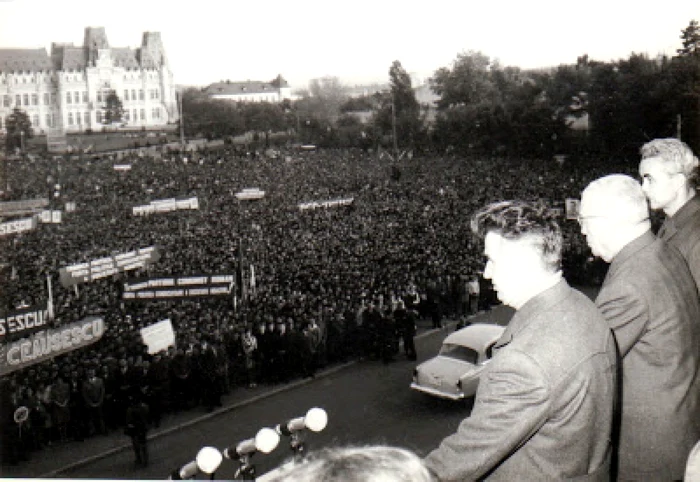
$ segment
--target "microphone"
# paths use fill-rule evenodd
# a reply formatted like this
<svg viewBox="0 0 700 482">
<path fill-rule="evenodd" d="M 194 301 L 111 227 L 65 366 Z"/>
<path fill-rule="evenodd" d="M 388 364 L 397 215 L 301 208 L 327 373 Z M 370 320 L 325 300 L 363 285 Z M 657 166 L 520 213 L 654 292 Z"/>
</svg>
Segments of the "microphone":
<svg viewBox="0 0 700 482">
<path fill-rule="evenodd" d="M 177 469 L 170 474 L 169 480 L 181 480 L 190 479 L 197 475 L 199 471 L 209 474 L 213 474 L 218 468 L 222 460 L 222 455 L 219 450 L 213 447 L 203 447 L 198 453 L 195 460 L 186 464 L 179 469 Z"/>
<path fill-rule="evenodd" d="M 173 471 L 170 475 L 169 480 L 182 480 L 189 479 L 193 477 L 198 473 L 199 469 L 196 461 L 191 461 L 180 468 Z"/>
<path fill-rule="evenodd" d="M 213 447 L 203 447 L 198 453 L 196 457 L 196 464 L 201 471 L 207 474 L 214 474 L 220 465 L 223 457 L 220 451 Z"/>
<path fill-rule="evenodd" d="M 328 419 L 326 411 L 321 408 L 315 407 L 310 409 L 304 417 L 298 417 L 287 421 L 277 425 L 275 430 L 278 434 L 288 436 L 308 428 L 310 430 L 314 432 L 320 432 L 326 427 Z"/>
<path fill-rule="evenodd" d="M 280 438 L 279 434 L 274 430 L 270 428 L 263 428 L 256 434 L 255 438 L 249 439 L 242 441 L 236 445 L 226 448 L 223 452 L 224 457 L 228 459 L 232 459 L 251 455 L 258 451 L 266 454 L 271 452 L 279 445 Z"/>
</svg>

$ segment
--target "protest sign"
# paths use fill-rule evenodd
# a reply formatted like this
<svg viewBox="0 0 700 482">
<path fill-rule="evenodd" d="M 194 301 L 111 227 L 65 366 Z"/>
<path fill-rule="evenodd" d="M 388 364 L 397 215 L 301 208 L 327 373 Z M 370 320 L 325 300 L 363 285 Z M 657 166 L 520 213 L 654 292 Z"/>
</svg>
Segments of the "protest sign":
<svg viewBox="0 0 700 482">
<path fill-rule="evenodd" d="M 174 299 L 181 299 L 214 296 L 229 295 L 235 282 L 235 276 L 231 274 L 221 274 L 219 275 L 208 275 L 181 277 L 155 278 L 132 281 L 124 284 L 123 300 L 128 301 Z"/>
<path fill-rule="evenodd" d="M 304 203 L 299 204 L 298 206 L 300 210 L 314 209 L 319 208 L 326 208 L 347 205 L 352 204 L 355 198 L 345 198 L 343 199 L 338 199 L 322 201 L 315 201 Z"/>
<path fill-rule="evenodd" d="M 32 217 L 30 218 L 25 218 L 2 223 L 0 223 L 0 236 L 4 236 L 12 234 L 20 233 L 35 229 L 37 225 L 36 217 Z"/>
<path fill-rule="evenodd" d="M 16 371 L 66 353 L 79 349 L 97 342 L 105 332 L 105 325 L 103 317 L 88 317 L 80 321 L 55 329 L 49 329 L 40 331 L 27 338 L 5 344 L 0 347 L 0 376 Z"/>
<path fill-rule="evenodd" d="M 0 317 L 0 343 L 2 343 L 24 337 L 45 328 L 49 318 L 47 309 L 36 306 L 29 307 L 9 313 L 5 316 Z"/>
<path fill-rule="evenodd" d="M 88 263 L 84 263 L 68 266 L 60 269 L 59 272 L 61 284 L 65 287 L 92 281 L 114 275 L 114 274 L 132 270 L 143 267 L 148 264 L 156 262 L 161 257 L 156 246 L 143 248 L 125 253 L 94 260 Z"/>
<path fill-rule="evenodd" d="M 168 347 L 175 346 L 175 336 L 171 321 L 169 318 L 143 328 L 140 331 L 143 343 L 148 347 L 148 353 L 153 354 L 163 350 L 167 350 Z"/>
</svg>

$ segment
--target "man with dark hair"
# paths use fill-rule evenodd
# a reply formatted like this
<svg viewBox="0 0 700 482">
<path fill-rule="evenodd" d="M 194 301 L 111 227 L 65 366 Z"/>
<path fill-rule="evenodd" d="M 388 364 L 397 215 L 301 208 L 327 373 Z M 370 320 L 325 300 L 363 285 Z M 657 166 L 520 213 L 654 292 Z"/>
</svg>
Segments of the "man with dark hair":
<svg viewBox="0 0 700 482">
<path fill-rule="evenodd" d="M 562 233 L 553 216 L 545 208 L 520 201 L 509 201 L 488 205 L 472 218 L 472 230 L 484 239 L 487 262 L 483 276 L 491 279 L 501 301 L 517 310 L 501 338 L 495 345 L 493 358 L 482 374 L 471 416 L 462 421 L 456 433 L 447 437 L 424 459 L 428 467 L 440 480 L 475 480 L 487 477 L 494 480 L 549 480 L 578 479 L 592 481 L 608 481 L 610 474 L 612 420 L 616 388 L 616 357 L 613 335 L 600 313 L 588 298 L 568 285 L 560 273 Z"/>
<path fill-rule="evenodd" d="M 641 149 L 642 160 L 639 167 L 639 172 L 642 179 L 642 187 L 652 209 L 662 209 L 667 216 L 658 234 L 660 238 L 680 251 L 689 266 L 697 287 L 700 292 L 700 198 L 696 192 L 698 177 L 699 160 L 685 143 L 677 139 L 656 139 L 645 144 Z"/>
</svg>

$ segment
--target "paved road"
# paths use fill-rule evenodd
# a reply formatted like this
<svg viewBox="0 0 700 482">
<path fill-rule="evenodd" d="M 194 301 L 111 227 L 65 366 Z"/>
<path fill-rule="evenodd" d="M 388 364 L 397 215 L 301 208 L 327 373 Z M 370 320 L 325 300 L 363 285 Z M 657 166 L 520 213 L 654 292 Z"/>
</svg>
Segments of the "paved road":
<svg viewBox="0 0 700 482">
<path fill-rule="evenodd" d="M 324 408 L 330 417 L 325 431 L 306 435 L 310 450 L 326 445 L 381 443 L 403 446 L 424 454 L 437 445 L 442 438 L 452 432 L 463 418 L 469 414 L 470 404 L 438 400 L 412 391 L 408 388 L 415 363 L 401 358 L 387 366 L 378 361 L 363 361 L 335 367 L 321 374 L 315 379 L 299 380 L 283 386 L 261 387 L 255 390 L 239 389 L 224 399 L 225 407 L 212 415 L 195 410 L 169 417 L 150 441 L 151 462 L 148 468 L 135 468 L 127 437 L 116 433 L 37 452 L 30 463 L 4 470 L 3 477 L 38 477 L 134 479 L 163 479 L 175 469 L 194 459 L 200 448 L 210 446 L 222 449 L 254 436 L 261 427 L 272 427 L 288 419 L 304 415 L 309 408 L 316 406 Z M 257 454 L 252 458 L 260 475 L 281 464 L 290 454 L 288 440 L 283 439 L 277 449 L 268 455 Z M 417 341 L 419 361 L 434 355 L 449 330 L 428 330 L 422 332 Z M 513 312 L 501 306 L 480 317 L 504 324 Z M 216 478 L 232 478 L 238 464 L 224 459 Z"/>
</svg>

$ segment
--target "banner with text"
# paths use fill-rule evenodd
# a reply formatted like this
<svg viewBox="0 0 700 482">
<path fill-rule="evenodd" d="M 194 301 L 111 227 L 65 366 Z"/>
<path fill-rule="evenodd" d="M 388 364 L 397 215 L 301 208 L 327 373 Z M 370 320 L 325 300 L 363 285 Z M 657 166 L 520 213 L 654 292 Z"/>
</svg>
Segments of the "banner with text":
<svg viewBox="0 0 700 482">
<path fill-rule="evenodd" d="M 230 295 L 235 281 L 235 274 L 219 274 L 217 275 L 207 275 L 180 277 L 159 278 L 145 279 L 133 281 L 124 284 L 123 299 L 127 301 L 177 299 Z"/>
<path fill-rule="evenodd" d="M 44 361 L 65 353 L 79 349 L 97 342 L 105 332 L 105 325 L 103 317 L 88 317 L 80 321 L 55 329 L 43 330 L 23 339 L 0 346 L 0 376 Z"/>
<path fill-rule="evenodd" d="M 36 228 L 37 224 L 36 216 L 30 218 L 26 218 L 0 223 L 0 236 L 4 236 L 12 234 L 20 233 L 32 230 Z"/>
<path fill-rule="evenodd" d="M 65 287 L 88 282 L 107 277 L 122 272 L 133 270 L 158 261 L 160 257 L 157 247 L 153 246 L 151 247 L 143 248 L 125 253 L 94 260 L 87 263 L 83 263 L 61 268 L 59 272 L 61 284 Z"/>
<path fill-rule="evenodd" d="M 0 217 L 17 216 L 36 213 L 35 212 L 49 205 L 49 200 L 46 198 L 39 198 L 36 199 L 0 202 Z"/>
<path fill-rule="evenodd" d="M 345 198 L 343 199 L 339 199 L 323 201 L 302 203 L 298 205 L 299 209 L 302 210 L 333 207 L 347 205 L 352 204 L 355 198 Z"/>
<path fill-rule="evenodd" d="M 0 343 L 16 340 L 45 328 L 49 318 L 47 309 L 35 306 L 18 310 L 7 314 L 0 317 Z"/>
<path fill-rule="evenodd" d="M 152 201 L 146 205 L 136 206 L 131 209 L 134 216 L 143 216 L 158 213 L 169 212 L 181 210 L 198 210 L 199 206 L 198 197 L 191 197 L 193 198 L 179 199 L 169 199 Z"/>
</svg>

